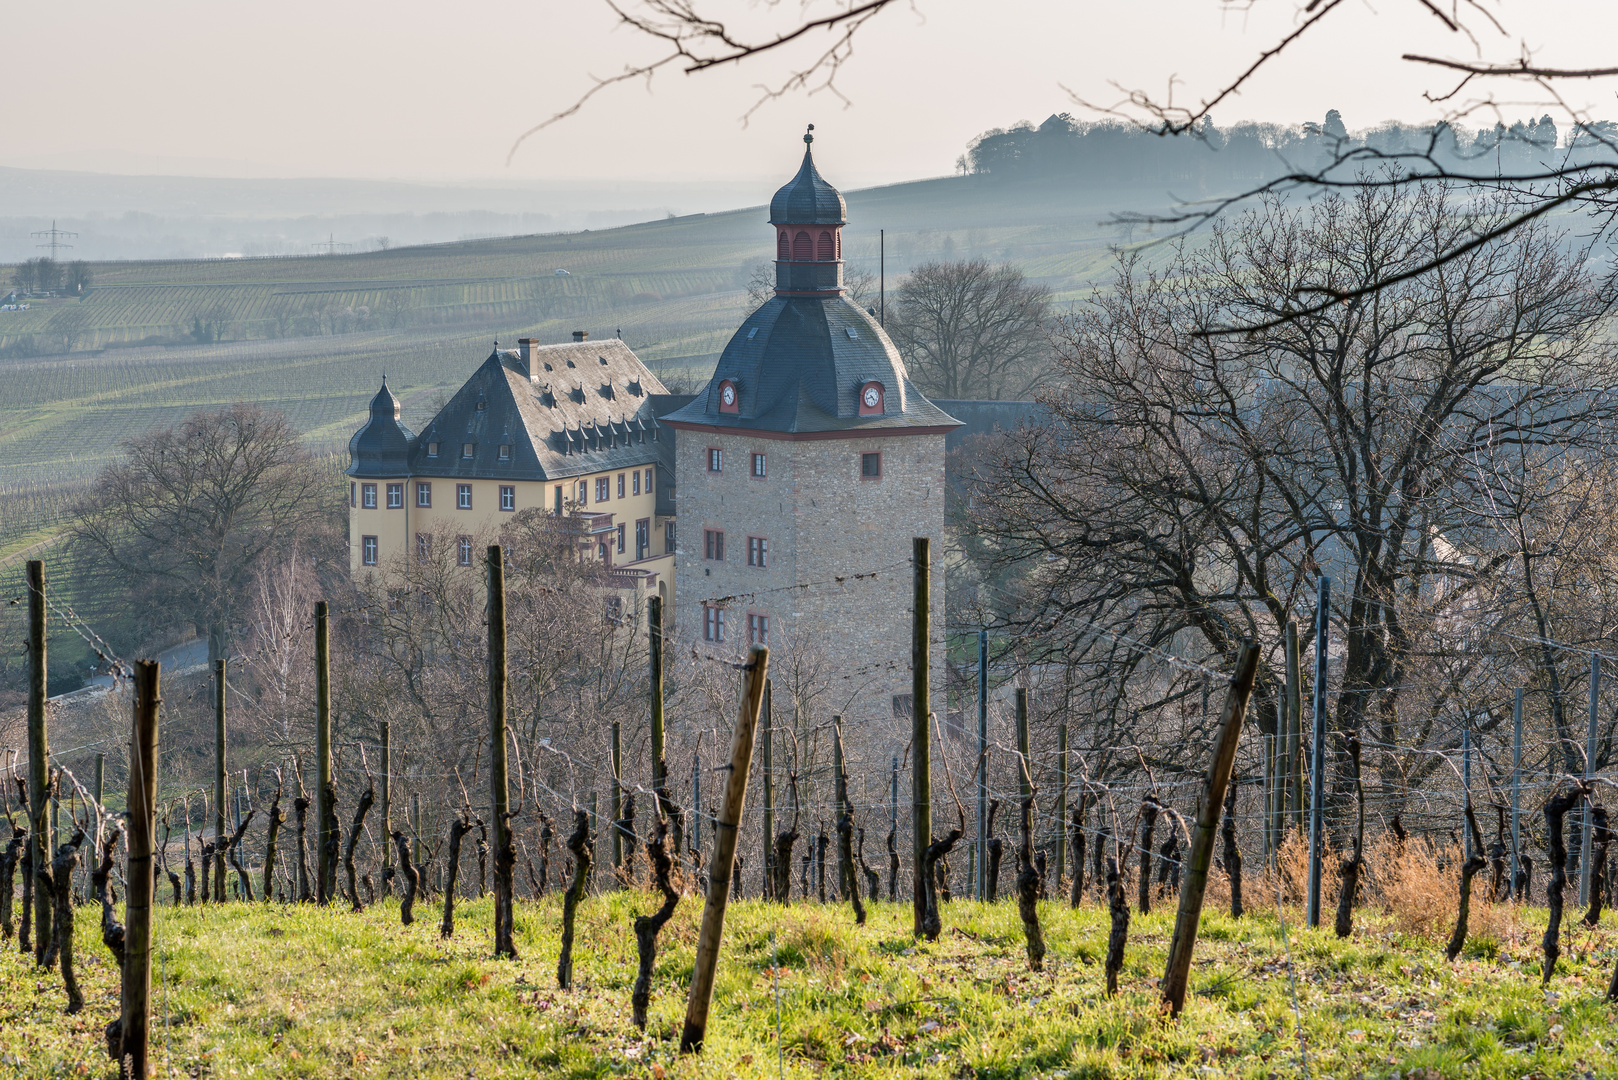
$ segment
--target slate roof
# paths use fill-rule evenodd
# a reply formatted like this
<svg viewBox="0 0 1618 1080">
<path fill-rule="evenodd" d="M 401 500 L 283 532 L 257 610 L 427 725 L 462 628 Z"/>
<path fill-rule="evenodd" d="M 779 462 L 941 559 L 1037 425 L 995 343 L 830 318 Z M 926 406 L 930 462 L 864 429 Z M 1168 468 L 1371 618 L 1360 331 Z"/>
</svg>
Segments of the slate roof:
<svg viewBox="0 0 1618 1080">
<path fill-rule="evenodd" d="M 788 224 L 799 225 L 846 225 L 846 203 L 840 193 L 820 176 L 814 165 L 810 146 L 807 145 L 800 169 L 794 178 L 776 192 L 771 201 L 769 222 L 774 225 Z M 806 144 L 812 144 L 813 136 L 806 133 L 804 140 Z"/>
<path fill-rule="evenodd" d="M 400 420 L 400 403 L 388 387 L 385 375 L 381 387 L 370 403 L 368 420 L 350 439 L 351 464 L 347 472 L 353 477 L 396 477 L 404 474 L 416 436 Z"/>
<path fill-rule="evenodd" d="M 777 295 L 750 315 L 729 341 L 706 388 L 691 403 L 665 416 L 671 424 L 696 424 L 789 434 L 922 428 L 955 427 L 959 422 L 922 396 L 911 383 L 897 350 L 873 316 L 838 293 L 821 295 Z M 885 413 L 878 416 L 859 416 L 858 389 L 872 379 L 883 384 Z M 738 387 L 738 412 L 720 413 L 719 384 L 728 378 Z"/>
<path fill-rule="evenodd" d="M 655 464 L 662 466 L 661 488 L 672 480 L 673 440 L 654 415 L 653 395 L 665 395 L 668 391 L 621 339 L 608 339 L 532 347 L 530 353 L 532 370 L 516 350 L 495 349 L 416 438 L 411 447 L 407 468 L 388 474 L 463 479 L 557 480 L 610 470 Z M 349 470 L 374 468 L 358 444 L 365 429 L 351 444 L 351 451 L 360 450 Z M 509 446 L 509 460 L 499 459 L 499 446 Z M 463 445 L 471 443 L 472 457 L 463 456 Z M 427 456 L 433 443 L 437 443 L 437 457 Z"/>
</svg>

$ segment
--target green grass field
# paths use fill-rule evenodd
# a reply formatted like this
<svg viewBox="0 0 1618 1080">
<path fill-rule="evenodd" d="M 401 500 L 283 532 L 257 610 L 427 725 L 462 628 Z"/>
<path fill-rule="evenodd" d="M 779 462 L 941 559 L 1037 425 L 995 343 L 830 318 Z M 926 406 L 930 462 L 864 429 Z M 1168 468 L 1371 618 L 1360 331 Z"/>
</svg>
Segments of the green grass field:
<svg viewBox="0 0 1618 1080">
<path fill-rule="evenodd" d="M 868 925 L 857 928 L 847 907 L 739 902 L 731 905 L 705 1052 L 697 1059 L 677 1054 L 701 901 L 686 897 L 662 935 L 648 1030 L 643 1036 L 630 1022 L 629 995 L 635 969 L 632 918 L 656 905 L 650 893 L 619 893 L 587 900 L 580 910 L 575 989 L 556 989 L 560 898 L 518 903 L 516 962 L 490 960 L 492 900 L 461 902 L 455 938 L 439 938 L 437 905 L 419 904 L 416 925 L 401 928 L 392 902 L 360 914 L 281 906 L 160 909 L 154 970 L 154 1077 L 816 1077 L 1300 1077 L 1309 1077 L 1518 1078 L 1610 1077 L 1618 1073 L 1618 1011 L 1601 1001 L 1618 943 L 1611 930 L 1574 930 L 1549 992 L 1539 989 L 1537 939 L 1544 912 L 1527 912 L 1513 941 L 1476 936 L 1454 966 L 1430 938 L 1404 936 L 1367 915 L 1351 940 L 1300 928 L 1290 908 L 1286 948 L 1273 906 L 1238 920 L 1205 914 L 1187 1009 L 1177 1022 L 1162 1016 L 1154 985 L 1164 966 L 1173 908 L 1134 918 L 1119 996 L 1104 996 L 1105 909 L 1041 905 L 1051 953 L 1044 973 L 1027 972 L 1015 904 L 950 903 L 938 942 L 918 944 L 909 937 L 909 905 L 875 904 Z M 59 978 L 38 973 L 10 946 L 0 961 L 0 1075 L 35 1078 L 111 1075 L 100 1028 L 117 1013 L 117 980 L 98 933 L 98 912 L 85 907 L 76 931 L 87 1009 L 65 1017 Z M 1289 954 L 1295 971 L 1299 1030 L 1288 975 Z"/>
</svg>

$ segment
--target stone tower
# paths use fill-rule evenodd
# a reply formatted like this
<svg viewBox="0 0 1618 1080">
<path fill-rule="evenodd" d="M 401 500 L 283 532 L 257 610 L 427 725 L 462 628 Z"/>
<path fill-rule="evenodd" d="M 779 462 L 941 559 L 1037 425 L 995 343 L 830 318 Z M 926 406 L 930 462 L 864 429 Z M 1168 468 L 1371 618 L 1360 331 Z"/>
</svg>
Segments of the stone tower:
<svg viewBox="0 0 1618 1080">
<path fill-rule="evenodd" d="M 691 403 L 662 419 L 677 430 L 677 634 L 700 653 L 735 656 L 756 640 L 770 645 L 778 724 L 790 723 L 792 704 L 782 690 L 793 677 L 815 694 L 807 722 L 820 723 L 842 713 L 865 776 L 883 788 L 888 758 L 909 740 L 912 537 L 931 537 L 935 710 L 941 704 L 945 434 L 960 425 L 914 388 L 898 351 L 873 316 L 844 297 L 841 241 L 847 213 L 843 196 L 819 175 L 807 145 L 798 174 L 775 194 L 770 205 L 777 281 L 775 295 L 746 319 L 724 348 L 710 381 Z"/>
</svg>

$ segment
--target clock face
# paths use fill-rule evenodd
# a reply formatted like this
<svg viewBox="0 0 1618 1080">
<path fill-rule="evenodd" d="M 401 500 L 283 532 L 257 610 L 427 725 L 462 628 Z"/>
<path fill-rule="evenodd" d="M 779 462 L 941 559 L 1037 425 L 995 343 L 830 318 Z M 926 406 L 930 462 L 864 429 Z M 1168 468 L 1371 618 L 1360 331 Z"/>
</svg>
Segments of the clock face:
<svg viewBox="0 0 1618 1080">
<path fill-rule="evenodd" d="M 876 408 L 880 402 L 881 396 L 879 388 L 873 385 L 867 387 L 864 391 L 864 404 L 869 408 Z"/>
<path fill-rule="evenodd" d="M 734 386 L 727 385 L 722 388 L 721 395 L 723 403 L 727 405 L 734 404 L 736 396 Z"/>
</svg>

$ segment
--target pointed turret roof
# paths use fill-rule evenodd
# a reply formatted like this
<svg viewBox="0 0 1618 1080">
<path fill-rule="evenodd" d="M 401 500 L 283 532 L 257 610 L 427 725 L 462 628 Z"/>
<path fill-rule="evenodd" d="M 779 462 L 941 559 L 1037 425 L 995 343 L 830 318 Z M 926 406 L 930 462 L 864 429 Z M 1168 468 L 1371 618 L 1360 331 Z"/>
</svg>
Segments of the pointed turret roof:
<svg viewBox="0 0 1618 1080">
<path fill-rule="evenodd" d="M 351 463 L 347 474 L 357 477 L 402 477 L 407 470 L 409 457 L 416 435 L 400 421 L 401 405 L 389 388 L 384 374 L 381 387 L 369 404 L 369 420 L 350 440 Z"/>
<path fill-rule="evenodd" d="M 794 178 L 776 192 L 770 203 L 770 225 L 846 225 L 846 203 L 839 191 L 823 179 L 817 171 L 812 158 L 813 125 L 809 125 L 810 131 L 803 136 L 806 147 L 801 166 Z"/>
</svg>

